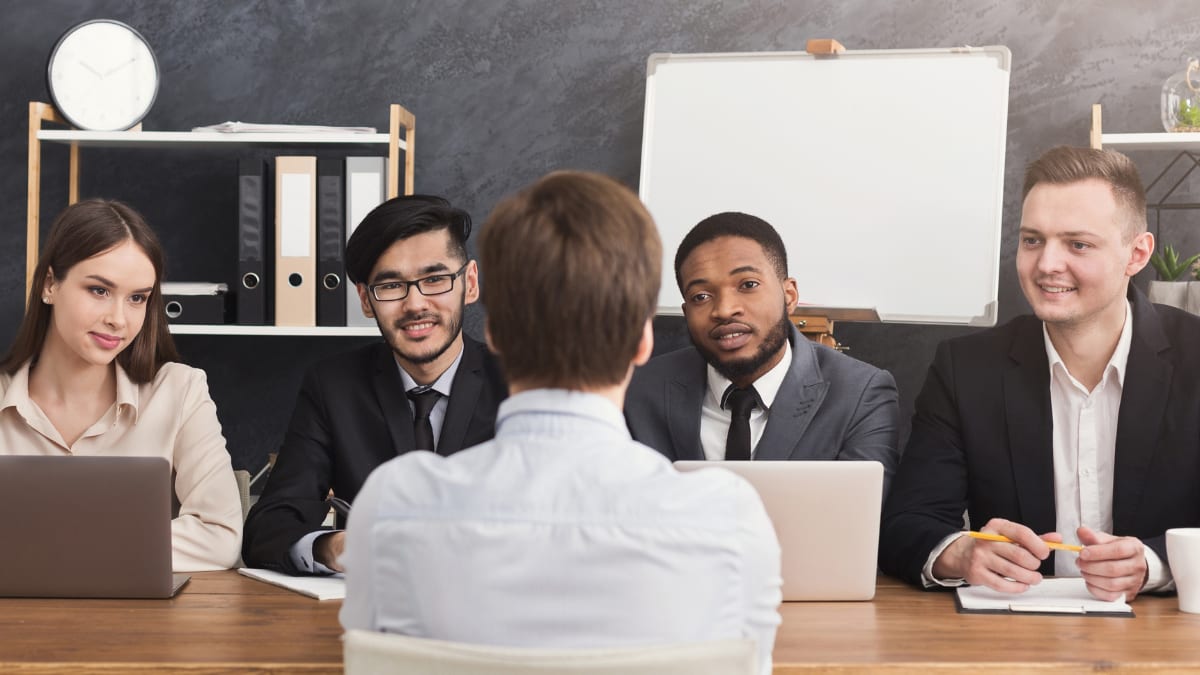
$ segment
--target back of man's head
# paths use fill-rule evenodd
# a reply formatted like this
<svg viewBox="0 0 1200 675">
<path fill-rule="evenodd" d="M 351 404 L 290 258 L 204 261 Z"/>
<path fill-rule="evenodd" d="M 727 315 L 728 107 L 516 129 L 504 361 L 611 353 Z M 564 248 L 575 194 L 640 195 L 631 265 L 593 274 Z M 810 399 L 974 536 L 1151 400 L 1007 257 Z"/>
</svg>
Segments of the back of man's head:
<svg viewBox="0 0 1200 675">
<path fill-rule="evenodd" d="M 632 191 L 610 178 L 591 172 L 553 172 L 500 203 L 491 213 L 480 236 L 480 260 L 485 277 L 482 289 L 490 341 L 510 381 L 524 386 L 583 389 L 623 384 L 638 349 L 645 325 L 655 309 L 660 281 L 662 246 L 651 216 Z"/>
<path fill-rule="evenodd" d="M 1109 185 L 1122 217 L 1123 238 L 1126 242 L 1147 229 L 1146 214 L 1146 195 L 1137 167 L 1129 157 L 1117 151 L 1066 146 L 1057 146 L 1047 151 L 1027 167 L 1024 180 L 1023 199 L 1040 183 L 1063 185 L 1091 179 L 1098 179 Z"/>
<path fill-rule="evenodd" d="M 466 243 L 472 228 L 471 218 L 467 212 L 452 206 L 442 197 L 427 195 L 406 195 L 387 200 L 368 213 L 355 229 L 346 245 L 345 258 L 347 275 L 352 283 L 367 283 L 371 272 L 379 258 L 396 242 L 426 232 L 444 230 L 448 233 L 450 251 L 463 262 L 467 261 Z"/>
</svg>

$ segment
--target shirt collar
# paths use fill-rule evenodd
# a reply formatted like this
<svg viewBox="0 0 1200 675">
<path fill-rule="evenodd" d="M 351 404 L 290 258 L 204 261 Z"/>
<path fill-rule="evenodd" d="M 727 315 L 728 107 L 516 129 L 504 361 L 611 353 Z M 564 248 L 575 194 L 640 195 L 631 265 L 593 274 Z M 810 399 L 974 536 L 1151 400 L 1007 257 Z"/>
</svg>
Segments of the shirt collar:
<svg viewBox="0 0 1200 675">
<path fill-rule="evenodd" d="M 452 384 L 466 348 L 465 344 L 451 364 L 429 387 L 443 396 L 448 398 L 451 394 Z M 407 392 L 419 386 L 397 361 L 397 367 L 401 377 L 404 390 Z"/>
<path fill-rule="evenodd" d="M 613 436 L 630 441 L 631 436 L 621 409 L 606 397 L 596 394 L 579 391 L 546 388 L 527 390 L 510 396 L 499 404 L 496 419 L 496 434 L 498 438 L 508 434 L 528 432 L 546 434 L 553 434 L 557 431 L 591 439 Z"/>
<path fill-rule="evenodd" d="M 29 401 L 28 380 L 31 361 L 26 361 L 11 377 L 3 397 L 0 401 L 0 410 L 14 407 L 23 415 L 27 415 L 27 402 Z"/>
<path fill-rule="evenodd" d="M 139 410 L 139 389 L 130 379 L 119 363 L 114 362 L 116 379 L 116 402 L 118 411 L 125 409 L 130 410 L 131 422 L 136 423 L 138 418 Z"/>
<path fill-rule="evenodd" d="M 790 341 L 785 341 L 783 356 L 779 363 L 753 383 L 755 389 L 762 404 L 769 410 L 791 366 L 792 356 Z M 721 400 L 727 388 L 732 384 L 730 380 L 719 373 L 712 365 L 707 365 L 707 373 L 708 395 L 713 403 L 714 407 L 720 407 Z"/>
<path fill-rule="evenodd" d="M 17 372 L 13 374 L 9 384 L 0 403 L 0 410 L 14 406 L 20 413 L 28 418 L 32 412 L 29 406 L 30 401 L 29 390 L 29 374 L 33 360 L 29 360 L 23 364 Z M 118 411 L 126 408 L 131 411 L 131 422 L 137 422 L 139 407 L 139 389 L 130 379 L 119 363 L 114 362 L 116 386 L 116 397 L 115 401 Z"/>
<path fill-rule="evenodd" d="M 1104 372 L 1106 378 L 1111 370 L 1115 375 L 1118 385 L 1123 388 L 1125 372 L 1131 345 L 1132 333 L 1132 316 L 1131 305 L 1127 299 L 1124 324 L 1116 346 L 1109 360 Z M 1063 372 L 1069 374 L 1061 357 L 1053 345 L 1047 329 L 1043 321 L 1043 335 L 1045 348 L 1048 359 L 1051 377 L 1054 376 L 1056 364 L 1060 366 Z"/>
</svg>

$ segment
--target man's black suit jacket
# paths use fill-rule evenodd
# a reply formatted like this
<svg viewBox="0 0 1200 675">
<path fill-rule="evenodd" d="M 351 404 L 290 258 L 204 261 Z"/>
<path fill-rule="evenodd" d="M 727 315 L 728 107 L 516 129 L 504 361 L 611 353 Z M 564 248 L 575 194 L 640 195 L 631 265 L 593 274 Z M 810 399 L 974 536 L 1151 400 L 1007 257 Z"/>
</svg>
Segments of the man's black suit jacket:
<svg viewBox="0 0 1200 675">
<path fill-rule="evenodd" d="M 1040 320 L 1026 314 L 1003 326 L 941 343 L 916 404 L 912 433 L 884 509 L 881 531 L 880 564 L 882 571 L 920 586 L 922 569 L 933 548 L 948 535 L 962 528 L 962 512 L 967 509 L 972 527 L 979 528 L 994 516 L 1021 523 L 1040 533 L 1056 530 L 1049 368 Z M 1151 303 L 1131 285 L 1133 329 L 1118 418 L 1113 485 L 1113 535 L 1139 537 L 1166 562 L 1165 532 L 1168 528 L 1200 526 L 1200 317 Z M 1041 565 L 1042 574 L 1053 574 L 1053 555 Z"/>
<path fill-rule="evenodd" d="M 286 437 L 262 496 L 250 512 L 244 528 L 243 559 L 248 566 L 266 568 L 293 574 L 302 573 L 291 561 L 290 548 L 305 535 L 319 529 L 329 509 L 325 499 L 331 487 L 337 496 L 351 503 L 369 474 L 379 465 L 414 448 L 413 417 L 393 354 L 387 343 L 377 343 L 319 362 L 306 374 Z M 507 387 L 498 363 L 482 344 L 464 335 L 464 354 L 454 378 L 438 443 L 438 454 L 447 455 L 493 438 L 497 406 L 507 395 Z"/>
</svg>

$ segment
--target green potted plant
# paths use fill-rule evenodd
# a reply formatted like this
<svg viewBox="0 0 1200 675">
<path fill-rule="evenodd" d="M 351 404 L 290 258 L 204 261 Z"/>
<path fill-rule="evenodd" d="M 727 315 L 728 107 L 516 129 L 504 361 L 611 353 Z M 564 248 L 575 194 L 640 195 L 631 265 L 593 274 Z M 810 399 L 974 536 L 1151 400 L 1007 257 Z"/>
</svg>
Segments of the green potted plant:
<svg viewBox="0 0 1200 675">
<path fill-rule="evenodd" d="M 1200 253 L 1182 259 L 1173 245 L 1165 244 L 1160 252 L 1152 253 L 1150 261 L 1157 273 L 1159 279 L 1150 283 L 1149 297 L 1152 302 L 1173 306 L 1194 313 L 1200 313 L 1200 269 L 1194 268 L 1200 259 Z M 1194 277 L 1197 281 L 1189 281 L 1186 277 Z"/>
</svg>

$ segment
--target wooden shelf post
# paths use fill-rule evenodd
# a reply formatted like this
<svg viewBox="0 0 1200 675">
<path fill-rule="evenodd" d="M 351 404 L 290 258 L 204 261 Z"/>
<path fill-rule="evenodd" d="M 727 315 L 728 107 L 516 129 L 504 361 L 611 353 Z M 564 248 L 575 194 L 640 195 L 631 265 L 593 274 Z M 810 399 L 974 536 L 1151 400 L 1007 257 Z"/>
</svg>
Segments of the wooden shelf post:
<svg viewBox="0 0 1200 675">
<path fill-rule="evenodd" d="M 33 274 L 37 264 L 39 248 L 40 218 L 41 167 L 41 147 L 38 135 L 44 121 L 68 126 L 66 120 L 59 115 L 52 105 L 32 100 L 29 104 L 27 215 L 25 293 L 27 305 L 32 285 Z M 79 151 L 77 143 L 71 143 L 70 148 L 70 160 L 68 186 L 69 203 L 75 203 L 78 199 Z"/>
<path fill-rule="evenodd" d="M 405 128 L 405 184 L 404 195 L 412 195 L 414 191 L 414 172 L 415 116 L 399 104 L 391 104 L 390 109 L 390 122 L 389 126 L 390 138 L 388 156 L 387 199 L 399 196 L 398 187 L 398 179 L 399 163 L 398 152 L 400 128 Z"/>
</svg>

